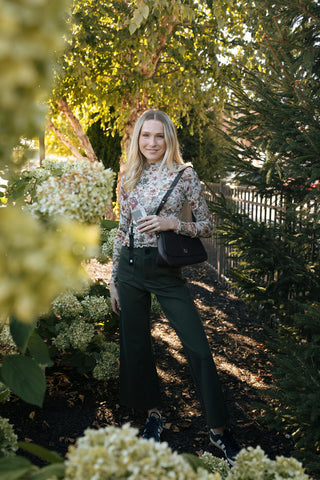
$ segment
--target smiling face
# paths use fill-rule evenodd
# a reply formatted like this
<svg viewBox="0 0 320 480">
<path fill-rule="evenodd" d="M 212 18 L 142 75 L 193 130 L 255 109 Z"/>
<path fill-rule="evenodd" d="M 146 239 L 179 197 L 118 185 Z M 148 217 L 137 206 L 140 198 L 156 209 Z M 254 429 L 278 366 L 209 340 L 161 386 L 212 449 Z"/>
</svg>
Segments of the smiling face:
<svg viewBox="0 0 320 480">
<path fill-rule="evenodd" d="M 139 139 L 139 148 L 141 152 L 146 159 L 148 163 L 153 163 L 160 162 L 163 158 L 165 154 L 166 150 L 166 143 L 164 135 L 164 128 L 163 123 L 157 120 L 146 120 L 143 125 L 140 132 Z"/>
</svg>

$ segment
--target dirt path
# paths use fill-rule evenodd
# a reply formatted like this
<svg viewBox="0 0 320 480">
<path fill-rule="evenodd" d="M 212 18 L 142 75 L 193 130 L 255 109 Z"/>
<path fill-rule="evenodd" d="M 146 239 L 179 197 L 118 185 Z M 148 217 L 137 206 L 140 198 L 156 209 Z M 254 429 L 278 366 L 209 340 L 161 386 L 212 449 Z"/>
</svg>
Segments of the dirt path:
<svg viewBox="0 0 320 480">
<path fill-rule="evenodd" d="M 268 352 L 264 345 L 264 329 L 251 315 L 242 302 L 217 281 L 216 274 L 209 265 L 185 268 L 185 274 L 197 306 L 200 312 L 225 393 L 234 433 L 244 447 L 260 445 L 271 458 L 279 454 L 290 456 L 290 446 L 288 440 L 276 432 L 270 432 L 261 422 L 261 410 L 252 405 L 262 400 L 262 394 L 270 385 L 271 379 L 268 373 Z M 43 408 L 34 407 L 16 399 L 0 407 L 0 415 L 9 419 L 14 425 L 20 440 L 32 441 L 65 455 L 69 444 L 73 444 L 87 427 L 99 428 L 112 424 L 120 425 L 128 421 L 140 429 L 145 421 L 144 412 L 132 412 L 120 407 L 118 401 L 118 381 L 103 383 L 88 377 L 81 376 L 66 368 L 56 366 L 47 370 L 48 389 Z M 162 437 L 173 449 L 182 452 L 199 453 L 206 450 L 221 456 L 208 442 L 208 430 L 203 419 L 180 342 L 163 315 L 153 315 L 152 328 L 157 366 L 161 380 L 163 395 L 165 427 Z M 111 267 L 93 262 L 89 268 L 91 277 L 108 281 Z"/>
</svg>

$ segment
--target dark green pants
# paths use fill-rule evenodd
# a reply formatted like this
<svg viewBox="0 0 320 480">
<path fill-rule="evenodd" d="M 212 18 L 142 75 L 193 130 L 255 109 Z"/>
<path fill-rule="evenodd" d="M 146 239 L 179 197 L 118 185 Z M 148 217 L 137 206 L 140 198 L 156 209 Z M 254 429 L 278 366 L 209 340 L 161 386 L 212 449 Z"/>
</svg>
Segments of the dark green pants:
<svg viewBox="0 0 320 480">
<path fill-rule="evenodd" d="M 129 249 L 125 246 L 121 251 L 118 274 L 118 281 L 121 310 L 120 333 L 121 358 L 120 363 L 120 398 L 122 403 L 134 408 L 144 408 L 148 409 L 159 406 L 160 400 L 159 382 L 152 350 L 150 327 L 150 319 L 151 293 L 155 294 L 167 318 L 181 340 L 199 398 L 209 427 L 217 428 L 227 424 L 227 412 L 216 369 L 198 312 L 191 297 L 189 290 L 181 276 L 180 268 L 160 267 L 156 264 L 157 248 L 134 248 L 134 265 L 129 265 Z"/>
</svg>

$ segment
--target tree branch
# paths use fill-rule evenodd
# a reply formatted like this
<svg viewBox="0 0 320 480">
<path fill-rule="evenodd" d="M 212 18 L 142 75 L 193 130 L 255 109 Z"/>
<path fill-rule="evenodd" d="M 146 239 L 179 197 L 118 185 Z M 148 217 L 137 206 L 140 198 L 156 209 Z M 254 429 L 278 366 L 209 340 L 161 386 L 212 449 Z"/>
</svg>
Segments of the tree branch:
<svg viewBox="0 0 320 480">
<path fill-rule="evenodd" d="M 51 130 L 66 147 L 67 147 L 76 159 L 83 160 L 87 157 L 83 157 L 76 147 L 69 141 L 59 129 L 55 126 L 51 120 L 50 120 L 46 122 L 47 128 Z"/>
<path fill-rule="evenodd" d="M 88 137 L 84 132 L 82 127 L 80 123 L 71 110 L 65 97 L 63 97 L 58 100 L 58 106 L 67 119 L 73 131 L 79 140 L 83 148 L 86 153 L 87 157 L 90 161 L 99 161 L 94 151 L 90 141 Z"/>
</svg>

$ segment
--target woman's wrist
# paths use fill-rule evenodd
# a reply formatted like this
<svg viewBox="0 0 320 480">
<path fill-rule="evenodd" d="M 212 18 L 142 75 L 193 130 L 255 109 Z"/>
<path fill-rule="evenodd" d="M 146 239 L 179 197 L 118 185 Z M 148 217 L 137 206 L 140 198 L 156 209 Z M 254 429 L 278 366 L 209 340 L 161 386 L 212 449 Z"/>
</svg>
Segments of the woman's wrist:
<svg viewBox="0 0 320 480">
<path fill-rule="evenodd" d="M 176 218 L 169 219 L 171 220 L 171 226 L 172 224 L 171 231 L 172 229 L 175 233 L 179 233 L 180 231 L 181 226 L 180 221 L 180 220 Z"/>
</svg>

